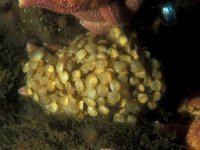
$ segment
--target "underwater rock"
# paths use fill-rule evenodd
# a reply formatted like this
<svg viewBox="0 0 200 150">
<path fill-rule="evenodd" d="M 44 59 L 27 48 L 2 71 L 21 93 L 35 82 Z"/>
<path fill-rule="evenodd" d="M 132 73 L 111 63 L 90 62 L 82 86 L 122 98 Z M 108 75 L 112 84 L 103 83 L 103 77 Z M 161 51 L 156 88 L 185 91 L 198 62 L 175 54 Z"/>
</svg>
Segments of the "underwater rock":
<svg viewBox="0 0 200 150">
<path fill-rule="evenodd" d="M 186 142 L 189 148 L 189 149 L 194 150 L 199 150 L 200 148 L 200 97 L 198 96 L 196 96 L 189 99 L 185 99 L 179 107 L 178 110 L 179 113 L 183 113 L 186 112 L 193 116 L 194 119 L 189 126 L 188 132 L 186 138 Z"/>
<path fill-rule="evenodd" d="M 99 117 L 117 122 L 126 122 L 134 124 L 137 122 L 137 118 L 142 109 L 148 108 L 151 110 L 156 109 L 158 100 L 159 101 L 165 90 L 159 62 L 155 59 L 151 57 L 149 52 L 143 49 L 141 49 L 137 43 L 136 34 L 133 33 L 129 38 L 124 34 L 120 28 L 114 26 L 107 35 L 99 35 L 89 32 L 84 35 L 79 35 L 67 45 L 53 54 L 47 51 L 43 48 L 38 47 L 33 50 L 29 51 L 29 61 L 24 65 L 23 72 L 26 73 L 26 86 L 21 89 L 20 93 L 30 96 L 43 107 L 46 112 L 52 114 L 62 113 L 77 119 L 82 119 L 86 116 Z"/>
<path fill-rule="evenodd" d="M 200 120 L 196 120 L 192 122 L 189 127 L 188 133 L 186 139 L 187 144 L 191 150 L 199 150 L 200 148 Z"/>
</svg>

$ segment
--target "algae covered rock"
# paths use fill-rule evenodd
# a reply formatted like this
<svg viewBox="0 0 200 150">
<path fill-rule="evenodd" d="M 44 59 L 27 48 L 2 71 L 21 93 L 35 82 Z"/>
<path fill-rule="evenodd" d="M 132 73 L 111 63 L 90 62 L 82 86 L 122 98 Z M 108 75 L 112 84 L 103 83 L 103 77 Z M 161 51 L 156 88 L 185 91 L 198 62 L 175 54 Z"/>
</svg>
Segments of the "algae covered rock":
<svg viewBox="0 0 200 150">
<path fill-rule="evenodd" d="M 148 108 L 151 110 L 155 109 L 159 100 L 164 92 L 165 88 L 160 67 L 160 63 L 155 59 L 151 57 L 149 52 L 140 48 L 137 42 L 135 34 L 132 34 L 129 39 L 120 28 L 114 26 L 107 35 L 97 35 L 89 32 L 84 35 L 79 35 L 67 45 L 53 54 L 45 50 L 45 48 L 34 48 L 34 50 L 29 51 L 29 60 L 24 66 L 23 71 L 27 74 L 26 85 L 23 89 L 25 94 L 32 97 L 34 101 L 40 104 L 47 113 L 62 113 L 77 119 L 82 119 L 86 116 L 99 117 L 117 122 L 126 122 L 135 124 L 137 121 L 137 117 L 141 110 Z"/>
</svg>

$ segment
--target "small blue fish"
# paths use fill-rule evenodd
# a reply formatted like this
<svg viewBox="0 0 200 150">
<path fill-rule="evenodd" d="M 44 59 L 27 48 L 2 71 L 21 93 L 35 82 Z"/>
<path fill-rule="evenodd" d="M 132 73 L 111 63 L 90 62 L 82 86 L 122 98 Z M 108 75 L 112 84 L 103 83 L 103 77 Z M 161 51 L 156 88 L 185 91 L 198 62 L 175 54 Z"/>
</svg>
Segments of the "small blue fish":
<svg viewBox="0 0 200 150">
<path fill-rule="evenodd" d="M 170 1 L 166 2 L 165 2 L 161 4 L 159 8 L 160 10 L 159 9 L 160 13 L 160 17 L 164 24 L 170 26 L 175 24 L 176 22 L 177 17 L 176 12 L 175 6 L 171 3 L 173 2 L 168 2 Z"/>
</svg>

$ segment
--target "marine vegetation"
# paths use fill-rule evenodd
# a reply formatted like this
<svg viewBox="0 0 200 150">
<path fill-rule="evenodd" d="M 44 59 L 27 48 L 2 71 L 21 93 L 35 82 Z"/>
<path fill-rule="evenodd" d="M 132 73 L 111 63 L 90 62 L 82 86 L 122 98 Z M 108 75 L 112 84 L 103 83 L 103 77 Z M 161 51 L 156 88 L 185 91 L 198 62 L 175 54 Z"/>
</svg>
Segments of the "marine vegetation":
<svg viewBox="0 0 200 150">
<path fill-rule="evenodd" d="M 96 33 L 104 33 L 108 31 L 113 25 L 123 25 L 128 22 L 128 20 L 127 16 L 131 16 L 139 9 L 140 5 L 142 2 L 142 0 L 59 0 L 55 1 L 43 0 L 19 0 L 19 6 L 23 8 L 32 7 L 39 7 L 48 9 L 53 11 L 57 13 L 66 14 L 71 14 L 75 16 L 80 19 L 80 21 L 81 25 L 85 27 L 87 29 Z"/>
</svg>

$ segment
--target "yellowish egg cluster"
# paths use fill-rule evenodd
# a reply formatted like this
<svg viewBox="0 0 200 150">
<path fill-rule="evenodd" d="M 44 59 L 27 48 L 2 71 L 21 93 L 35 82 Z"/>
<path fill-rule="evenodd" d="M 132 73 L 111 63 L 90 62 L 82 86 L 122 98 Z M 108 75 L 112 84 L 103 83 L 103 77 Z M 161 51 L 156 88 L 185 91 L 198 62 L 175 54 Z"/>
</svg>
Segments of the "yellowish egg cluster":
<svg viewBox="0 0 200 150">
<path fill-rule="evenodd" d="M 129 39 L 123 34 L 120 28 L 114 26 L 106 36 L 102 35 L 101 36 L 90 33 L 79 36 L 69 43 L 69 46 L 64 47 L 53 55 L 42 48 L 37 48 L 29 53 L 30 60 L 24 66 L 23 70 L 27 75 L 26 93 L 42 106 L 48 113 L 63 113 L 75 118 L 83 118 L 88 115 L 92 117 L 101 116 L 99 117 L 110 119 L 114 122 L 126 122 L 135 124 L 137 120 L 137 116 L 144 106 L 152 110 L 156 108 L 159 100 L 164 91 L 164 86 L 162 80 L 162 75 L 160 71 L 160 63 L 155 59 L 150 58 L 150 53 L 144 49 L 139 49 L 135 42 L 135 36 L 133 36 Z"/>
</svg>

